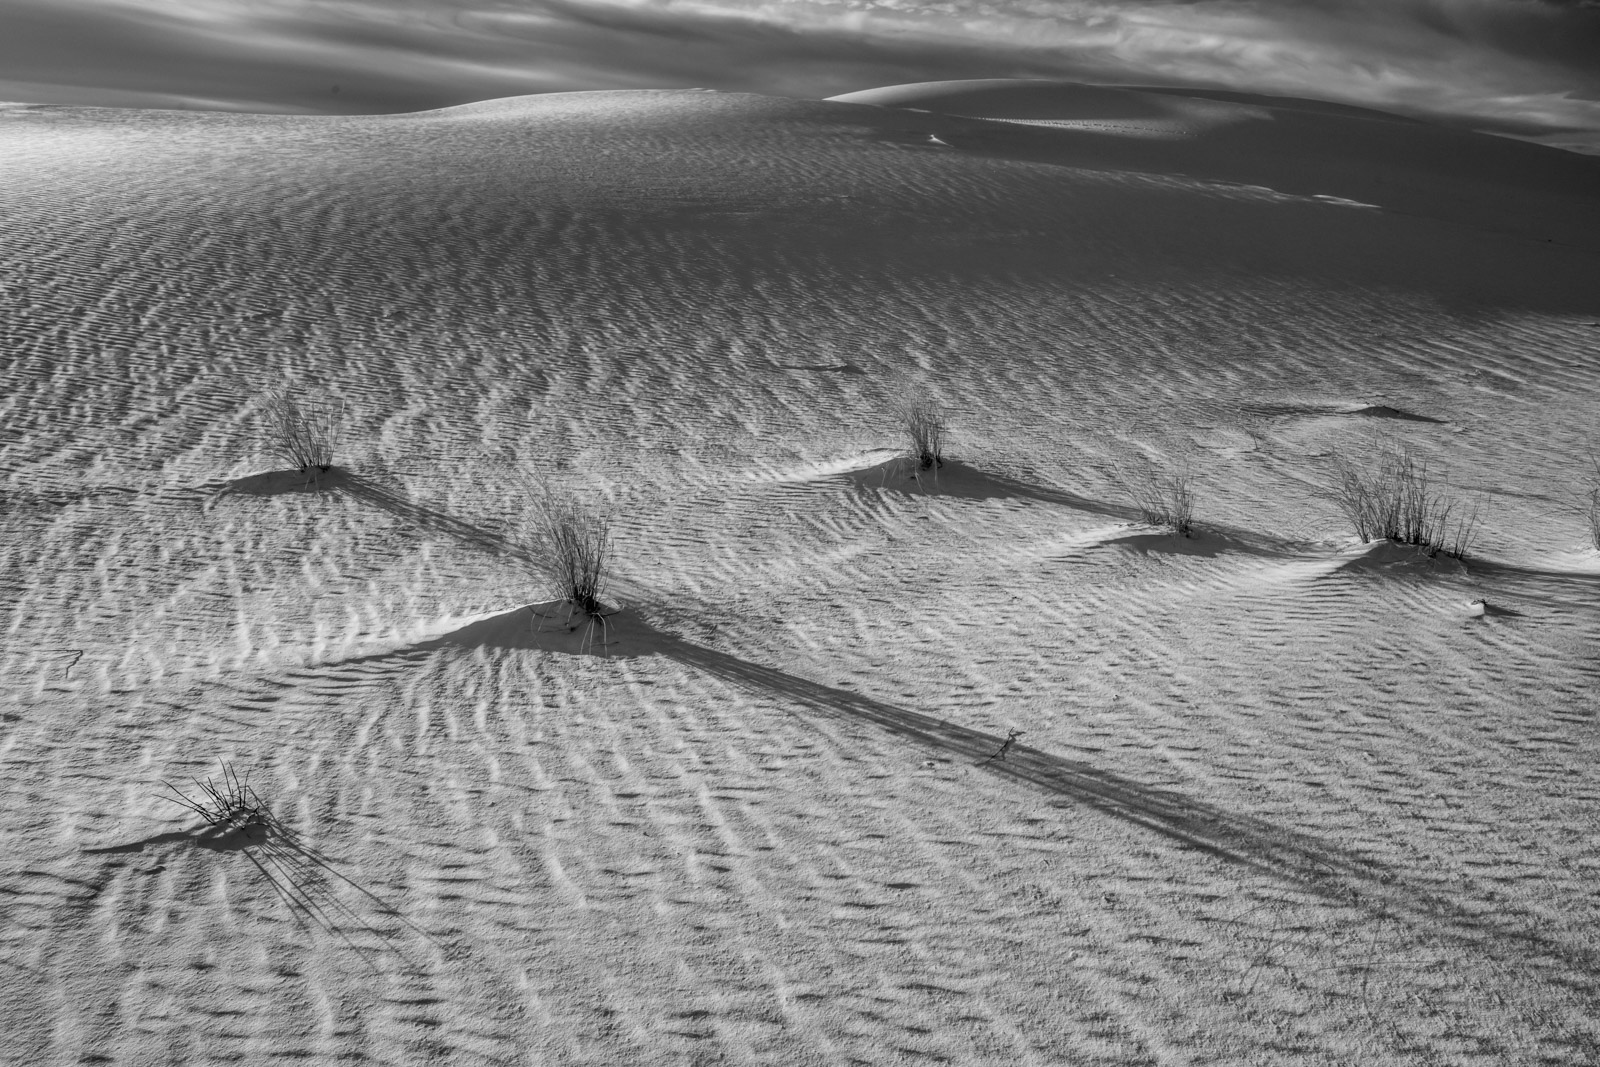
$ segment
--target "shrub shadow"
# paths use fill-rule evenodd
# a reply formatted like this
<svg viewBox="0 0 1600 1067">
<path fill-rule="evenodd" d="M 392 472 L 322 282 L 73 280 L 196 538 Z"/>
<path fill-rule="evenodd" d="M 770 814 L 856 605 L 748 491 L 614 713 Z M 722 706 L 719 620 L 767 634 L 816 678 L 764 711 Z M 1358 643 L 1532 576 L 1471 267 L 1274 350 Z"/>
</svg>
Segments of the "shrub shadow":
<svg viewBox="0 0 1600 1067">
<path fill-rule="evenodd" d="M 1600 954 L 1537 933 L 1519 915 L 1483 912 L 1421 885 L 1409 883 L 1376 860 L 1273 822 L 1200 801 L 1172 789 L 1150 786 L 1078 759 L 1054 755 L 1009 739 L 825 684 L 688 641 L 654 626 L 629 610 L 609 616 L 605 633 L 579 633 L 586 623 L 565 619 L 562 601 L 521 607 L 473 622 L 435 639 L 365 658 L 397 665 L 429 652 L 454 648 L 494 647 L 624 659 L 657 654 L 749 692 L 778 699 L 811 714 L 874 727 L 944 757 L 964 760 L 979 770 L 1044 793 L 1059 807 L 1081 806 L 1168 839 L 1175 844 L 1292 884 L 1298 889 L 1343 904 L 1373 908 L 1426 929 L 1443 928 L 1445 936 L 1485 952 L 1510 948 L 1525 959 L 1556 957 L 1589 970 L 1600 970 Z M 345 665 L 362 660 L 345 660 L 320 666 Z"/>
<path fill-rule="evenodd" d="M 861 489 L 972 500 L 1018 499 L 1049 503 L 1121 519 L 1138 519 L 1137 508 L 1097 500 L 1062 490 L 1048 488 L 985 472 L 960 460 L 945 458 L 937 469 L 920 471 L 909 457 L 896 457 L 856 470 L 832 476 L 827 480 L 845 482 Z"/>
<path fill-rule="evenodd" d="M 602 616 L 589 616 L 566 601 L 556 600 L 523 606 L 470 623 L 439 637 L 406 647 L 408 652 L 427 652 L 448 648 L 495 648 L 509 650 L 537 650 L 572 655 L 590 655 L 605 658 L 633 658 L 662 651 L 663 635 L 628 609 L 619 609 Z"/>
<path fill-rule="evenodd" d="M 1600 573 L 1543 569 L 1469 557 L 1464 571 L 1471 580 L 1470 590 L 1474 596 L 1491 602 L 1493 606 L 1485 614 L 1508 615 L 1513 612 L 1506 601 L 1514 602 L 1519 608 L 1538 609 L 1549 613 L 1582 615 L 1593 618 L 1600 615 Z"/>
<path fill-rule="evenodd" d="M 1528 962 L 1553 956 L 1592 973 L 1600 970 L 1600 953 L 1537 933 L 1522 916 L 1481 911 L 1406 880 L 1372 859 L 1265 820 L 1202 802 L 1172 790 L 1148 786 L 1080 760 L 1053 755 L 1004 738 L 819 683 L 660 634 L 658 650 L 677 661 L 750 690 L 775 695 L 815 713 L 876 726 L 927 749 L 966 759 L 982 771 L 1029 786 L 1165 837 L 1179 845 L 1291 882 L 1299 889 L 1343 903 L 1378 909 L 1427 929 L 1443 925 L 1445 937 L 1488 953 L 1509 949 Z"/>
<path fill-rule="evenodd" d="M 370 924 L 334 893 L 327 881 L 340 882 L 373 904 L 380 914 L 401 924 L 432 944 L 438 941 L 411 922 L 380 897 L 336 869 L 333 859 L 306 842 L 302 836 L 263 807 L 250 819 L 225 825 L 210 825 L 191 831 L 167 832 L 119 845 L 81 850 L 88 855 L 128 855 L 167 845 L 185 845 L 217 853 L 237 853 L 248 859 L 301 928 L 310 933 L 314 927 L 341 941 L 370 967 L 378 970 L 372 956 L 386 949 L 415 966 L 393 934 Z M 351 934 L 352 928 L 371 936 L 378 944 L 359 944 Z"/>
<path fill-rule="evenodd" d="M 847 483 L 864 490 L 898 492 L 915 495 L 971 500 L 1023 500 L 1055 505 L 1116 520 L 1133 527 L 1129 532 L 1103 541 L 1104 546 L 1118 545 L 1143 553 L 1217 556 L 1229 551 L 1282 555 L 1302 543 L 1273 537 L 1226 524 L 1195 522 L 1193 534 L 1185 536 L 1145 523 L 1139 506 L 1113 502 L 986 472 L 958 460 L 948 459 L 935 471 L 916 471 L 908 458 L 900 457 L 842 474 L 832 475 L 828 480 Z"/>
<path fill-rule="evenodd" d="M 657 632 L 655 650 L 681 663 L 751 691 L 774 695 L 818 714 L 871 724 L 932 751 L 966 760 L 992 774 L 1035 787 L 1159 834 L 1186 846 L 1233 862 L 1315 885 L 1335 873 L 1371 878 L 1381 875 L 1381 868 L 1355 855 L 1258 820 L 1205 805 L 1174 791 L 1153 788 L 1074 759 L 1056 756 L 1013 741 L 1002 759 L 992 758 L 1008 739 L 768 667 Z"/>
<path fill-rule="evenodd" d="M 531 557 L 525 548 L 508 538 L 502 531 L 468 522 L 442 511 L 417 503 L 374 480 L 347 472 L 341 472 L 341 477 L 333 488 L 341 495 L 379 509 L 428 532 L 450 538 L 495 555 L 516 558 L 527 562 Z"/>
<path fill-rule="evenodd" d="M 424 531 L 453 539 L 496 555 L 528 559 L 527 551 L 500 531 L 466 521 L 443 511 L 420 504 L 381 482 L 340 467 L 336 466 L 313 477 L 296 470 L 264 472 L 225 482 L 207 483 L 197 488 L 212 491 L 214 500 L 231 494 L 262 497 L 299 493 L 327 493 L 350 499 L 381 510 Z"/>
<path fill-rule="evenodd" d="M 336 466 L 323 470 L 277 470 L 261 472 L 230 480 L 205 483 L 197 487 L 200 491 L 210 491 L 213 500 L 230 495 L 269 497 L 300 493 L 317 493 L 337 489 L 351 477 L 347 471 Z"/>
</svg>

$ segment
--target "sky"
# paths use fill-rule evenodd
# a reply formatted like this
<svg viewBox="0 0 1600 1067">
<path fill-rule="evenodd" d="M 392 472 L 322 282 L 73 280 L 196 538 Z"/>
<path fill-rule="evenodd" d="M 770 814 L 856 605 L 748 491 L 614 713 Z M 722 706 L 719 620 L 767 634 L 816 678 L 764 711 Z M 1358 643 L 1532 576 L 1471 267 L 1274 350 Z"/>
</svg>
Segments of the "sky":
<svg viewBox="0 0 1600 1067">
<path fill-rule="evenodd" d="M 310 113 L 364 113 L 414 111 L 512 95 L 568 90 L 696 87 L 816 98 L 889 84 L 953 78 L 1043 77 L 1118 84 L 1204 87 L 1328 99 L 1426 116 L 1600 152 L 1600 0 L 0 0 L 0 101 Z"/>
</svg>

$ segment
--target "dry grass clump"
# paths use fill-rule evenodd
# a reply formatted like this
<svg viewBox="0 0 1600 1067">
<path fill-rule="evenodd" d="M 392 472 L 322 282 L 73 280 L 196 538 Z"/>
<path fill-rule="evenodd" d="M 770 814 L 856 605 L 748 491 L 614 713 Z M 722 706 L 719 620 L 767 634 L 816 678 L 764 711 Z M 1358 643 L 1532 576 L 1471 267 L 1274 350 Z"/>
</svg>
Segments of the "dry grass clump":
<svg viewBox="0 0 1600 1067">
<path fill-rule="evenodd" d="M 230 765 L 224 764 L 221 785 L 209 778 L 203 783 L 195 782 L 201 792 L 199 798 L 189 798 L 169 783 L 162 782 L 175 796 L 163 798 L 177 803 L 201 816 L 209 826 L 218 830 L 227 831 L 246 828 L 260 823 L 270 817 L 265 804 L 248 784 L 248 772 L 242 780 Z"/>
<path fill-rule="evenodd" d="M 1195 498 L 1192 472 L 1186 467 L 1163 473 L 1151 470 L 1138 479 L 1128 482 L 1128 490 L 1140 514 L 1141 521 L 1153 526 L 1167 528 L 1184 537 L 1192 536 L 1194 529 L 1194 508 Z"/>
<path fill-rule="evenodd" d="M 578 611 L 591 616 L 601 616 L 607 613 L 603 601 L 609 577 L 611 556 L 610 516 L 587 505 L 572 492 L 537 482 L 528 483 L 530 503 L 521 538 L 531 552 L 534 566 L 557 595 Z"/>
<path fill-rule="evenodd" d="M 268 392 L 263 399 L 262 408 L 269 449 L 273 455 L 295 470 L 326 472 L 332 468 L 336 446 L 342 431 L 345 414 L 345 405 L 301 401 L 285 388 Z"/>
<path fill-rule="evenodd" d="M 1364 542 L 1384 540 L 1421 547 L 1430 557 L 1441 553 L 1452 558 L 1464 558 L 1476 531 L 1480 509 L 1475 503 L 1469 511 L 1462 509 L 1457 501 L 1437 491 L 1428 474 L 1426 463 L 1404 445 L 1382 444 L 1376 462 L 1359 466 L 1344 458 L 1337 462 L 1338 483 L 1331 495 Z"/>
<path fill-rule="evenodd" d="M 924 393 L 917 392 L 898 401 L 894 408 L 894 416 L 902 433 L 909 444 L 910 455 L 917 471 L 934 470 L 943 465 L 942 456 L 947 430 L 942 411 L 938 404 Z"/>
</svg>

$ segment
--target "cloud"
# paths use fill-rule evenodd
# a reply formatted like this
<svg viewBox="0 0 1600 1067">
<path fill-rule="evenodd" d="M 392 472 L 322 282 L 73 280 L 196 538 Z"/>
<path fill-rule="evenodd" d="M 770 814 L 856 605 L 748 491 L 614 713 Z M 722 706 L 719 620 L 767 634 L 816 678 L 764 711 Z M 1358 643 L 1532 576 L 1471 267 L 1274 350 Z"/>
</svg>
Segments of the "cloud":
<svg viewBox="0 0 1600 1067">
<path fill-rule="evenodd" d="M 875 33 L 921 32 L 945 38 L 962 33 L 994 42 L 1015 41 L 1012 56 L 1031 65 L 1054 66 L 1063 76 L 1126 83 L 1186 84 L 1323 97 L 1423 113 L 1473 115 L 1510 125 L 1600 127 L 1600 4 L 1541 0 L 1151 0 L 1112 3 L 1083 0 L 989 2 L 964 5 L 959 15 L 930 18 L 902 3 L 880 0 L 876 3 L 815 5 L 814 10 L 847 10 Z"/>
<path fill-rule="evenodd" d="M 570 89 L 697 86 L 815 97 L 906 81 L 999 76 L 1060 77 L 1131 84 L 1191 85 L 1318 97 L 1456 118 L 1509 131 L 1600 139 L 1600 4 L 1592 0 L 662 0 L 7 0 L 0 10 L 0 96 L 56 102 L 226 107 L 252 110 L 356 112 L 417 110 L 497 96 Z"/>
</svg>

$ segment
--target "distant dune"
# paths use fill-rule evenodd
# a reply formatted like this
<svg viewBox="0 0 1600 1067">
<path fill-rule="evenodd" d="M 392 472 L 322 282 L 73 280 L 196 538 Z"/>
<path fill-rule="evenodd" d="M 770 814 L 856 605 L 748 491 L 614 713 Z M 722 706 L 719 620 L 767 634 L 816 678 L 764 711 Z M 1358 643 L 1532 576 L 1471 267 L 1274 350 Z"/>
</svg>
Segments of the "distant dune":
<svg viewBox="0 0 1600 1067">
<path fill-rule="evenodd" d="M 1234 94 L 991 81 L 887 87 L 823 102 L 695 91 L 552 93 L 409 115 L 333 118 L 10 106 L 0 117 L 0 1008 L 7 1061 L 21 1063 L 990 1064 L 1584 1064 L 1600 1045 L 1600 869 L 1594 650 L 1600 637 L 1600 558 L 1590 524 L 1600 388 L 1600 162 L 1577 155 L 1341 106 Z M 1401 451 L 1425 468 L 1428 494 L 1480 519 L 1463 558 L 1356 535 L 1337 488 Z M 545 579 L 527 524 L 540 480 L 610 515 L 614 565 L 603 617 L 578 614 Z M 342 426 L 329 469 L 284 470 L 268 438 L 277 389 Z M 912 395 L 944 413 L 944 465 L 916 468 L 892 412 Z M 170 795 L 244 774 L 261 807 L 212 826 Z M 1148 501 L 1192 491 L 1194 537 L 1152 522 Z"/>
<path fill-rule="evenodd" d="M 1169 89 L 1127 89 L 1071 83 L 999 80 L 987 82 L 938 82 L 889 87 L 834 97 L 836 101 L 1034 124 L 1043 128 L 1037 138 L 1021 139 L 1011 132 L 964 142 L 976 150 L 1008 157 L 1099 168 L 1169 174 L 1267 187 L 1288 194 L 1332 197 L 1600 252 L 1600 159 L 1549 147 L 1430 124 L 1364 108 L 1250 94 Z"/>
</svg>

